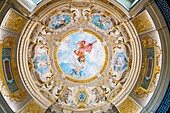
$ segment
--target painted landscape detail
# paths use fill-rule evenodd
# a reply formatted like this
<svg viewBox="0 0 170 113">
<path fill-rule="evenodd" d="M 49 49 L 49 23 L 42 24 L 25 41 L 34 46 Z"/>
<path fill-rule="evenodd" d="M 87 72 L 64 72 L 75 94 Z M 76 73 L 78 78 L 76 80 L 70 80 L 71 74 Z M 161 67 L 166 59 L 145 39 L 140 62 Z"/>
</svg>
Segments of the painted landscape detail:
<svg viewBox="0 0 170 113">
<path fill-rule="evenodd" d="M 89 78 L 99 73 L 103 66 L 105 61 L 105 52 L 104 48 L 101 43 L 96 37 L 91 34 L 83 32 L 76 32 L 78 33 L 74 33 L 65 38 L 61 43 L 61 44 L 58 49 L 58 62 L 60 67 L 64 73 L 65 74 L 75 79 L 80 79 L 80 80 Z"/>
<path fill-rule="evenodd" d="M 14 80 L 12 71 L 11 66 L 11 55 L 10 57 L 11 52 L 11 48 L 2 48 L 2 62 L 3 60 L 2 64 L 5 77 L 6 82 L 11 93 L 13 93 L 17 91 L 18 89 L 17 84 L 16 86 L 16 81 Z"/>
<path fill-rule="evenodd" d="M 152 76 L 154 68 L 154 47 L 149 47 L 145 50 L 147 50 L 147 58 L 146 65 L 146 69 L 143 81 L 142 82 L 141 87 L 147 90 L 149 86 Z"/>
</svg>

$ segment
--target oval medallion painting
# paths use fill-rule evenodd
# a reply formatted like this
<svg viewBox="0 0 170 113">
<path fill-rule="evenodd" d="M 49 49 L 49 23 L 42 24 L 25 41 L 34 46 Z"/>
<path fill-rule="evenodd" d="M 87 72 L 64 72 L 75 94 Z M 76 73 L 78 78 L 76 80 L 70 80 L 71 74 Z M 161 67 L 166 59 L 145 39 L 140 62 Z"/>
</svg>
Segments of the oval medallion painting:
<svg viewBox="0 0 170 113">
<path fill-rule="evenodd" d="M 104 67 L 106 56 L 106 52 L 105 48 L 102 43 L 102 39 L 96 34 L 95 35 L 89 32 L 74 32 L 66 36 L 61 39 L 61 42 L 58 48 L 57 55 L 58 61 L 57 63 L 60 68 L 62 72 L 62 74 L 66 75 L 69 80 L 76 81 L 80 80 L 80 81 L 84 80 L 97 78 L 97 75 L 100 75 Z"/>
</svg>

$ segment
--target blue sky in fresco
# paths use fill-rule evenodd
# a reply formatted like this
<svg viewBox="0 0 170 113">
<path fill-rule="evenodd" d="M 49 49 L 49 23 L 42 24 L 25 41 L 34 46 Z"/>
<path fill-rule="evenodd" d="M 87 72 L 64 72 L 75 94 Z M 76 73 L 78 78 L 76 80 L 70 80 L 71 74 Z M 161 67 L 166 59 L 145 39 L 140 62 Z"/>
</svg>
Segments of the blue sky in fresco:
<svg viewBox="0 0 170 113">
<path fill-rule="evenodd" d="M 65 74 L 67 74 L 76 79 L 86 79 L 93 76 L 94 75 L 98 73 L 101 69 L 104 63 L 105 57 L 104 50 L 103 46 L 102 46 L 100 41 L 94 36 L 90 34 L 83 32 L 76 32 L 78 33 L 74 33 L 65 38 L 61 43 L 58 50 L 58 62 L 62 70 Z M 76 60 L 77 56 L 74 54 L 74 50 L 78 49 L 79 46 L 78 46 L 77 42 L 84 40 L 88 43 L 91 43 L 97 40 L 97 42 L 93 44 L 93 48 L 90 54 L 86 52 L 85 51 L 85 56 L 86 60 L 84 68 L 80 70 L 82 71 L 81 76 L 79 75 L 71 75 L 72 71 L 74 68 L 73 64 L 74 64 L 78 65 L 79 69 L 81 67 L 80 63 Z"/>
</svg>

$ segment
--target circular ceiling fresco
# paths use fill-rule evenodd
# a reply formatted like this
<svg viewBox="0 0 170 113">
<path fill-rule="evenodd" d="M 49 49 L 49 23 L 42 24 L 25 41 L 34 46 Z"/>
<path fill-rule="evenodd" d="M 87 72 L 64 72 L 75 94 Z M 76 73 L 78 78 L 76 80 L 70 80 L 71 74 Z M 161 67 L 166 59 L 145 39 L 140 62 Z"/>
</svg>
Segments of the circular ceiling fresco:
<svg viewBox="0 0 170 113">
<path fill-rule="evenodd" d="M 0 112 L 17 112 L 26 113 L 30 112 L 41 113 L 119 113 L 136 113 L 155 112 L 161 102 L 165 102 L 169 99 L 164 95 L 165 93 L 168 86 L 170 69 L 169 50 L 169 34 L 168 27 L 160 11 L 158 7 L 167 5 L 163 1 L 155 0 L 65 0 L 37 0 L 17 0 L 3 0 L 0 2 L 2 19 L 0 16 L 0 53 L 1 57 L 0 76 Z M 162 13 L 167 18 L 166 13 Z M 164 96 L 164 101 L 161 100 Z"/>
<path fill-rule="evenodd" d="M 111 11 L 105 7 L 93 4 L 85 4 L 86 8 L 77 7 L 78 3 L 71 6 L 64 4 L 65 5 L 52 7 L 45 12 L 43 12 L 35 22 L 31 22 L 20 42 L 20 59 L 22 78 L 27 88 L 31 95 L 37 99 L 41 103 L 46 106 L 51 105 L 57 110 L 59 108 L 76 111 L 82 111 L 91 110 L 105 106 L 112 106 L 117 104 L 127 96 L 133 88 L 139 75 L 139 69 L 141 65 L 140 48 L 140 43 L 138 38 L 135 34 L 130 22 L 125 22 L 113 11 Z"/>
<path fill-rule="evenodd" d="M 60 72 L 60 74 L 68 76 L 66 78 L 74 82 L 75 81 L 76 83 L 76 81 L 80 83 L 83 82 L 87 82 L 96 78 L 97 78 L 97 75 L 101 74 L 106 66 L 107 60 L 108 55 L 106 55 L 107 47 L 101 43 L 102 39 L 102 38 L 98 36 L 98 35 L 91 31 L 86 30 L 81 32 L 77 31 L 79 30 L 75 30 L 68 33 L 67 32 L 68 36 L 62 38 L 65 38 L 63 39 L 58 39 L 62 41 L 56 46 L 55 51 L 58 53 L 54 53 L 57 61 L 55 62 L 59 72 Z"/>
</svg>

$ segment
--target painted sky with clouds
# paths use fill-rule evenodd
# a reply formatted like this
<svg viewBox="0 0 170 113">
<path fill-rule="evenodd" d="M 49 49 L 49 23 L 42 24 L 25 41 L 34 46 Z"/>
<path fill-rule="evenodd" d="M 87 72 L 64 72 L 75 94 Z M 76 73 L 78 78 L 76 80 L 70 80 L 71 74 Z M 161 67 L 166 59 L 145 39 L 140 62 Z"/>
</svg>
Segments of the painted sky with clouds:
<svg viewBox="0 0 170 113">
<path fill-rule="evenodd" d="M 65 38 L 61 43 L 61 44 L 58 49 L 58 55 L 57 53 L 58 58 L 58 62 L 63 72 L 68 75 L 76 79 L 86 79 L 91 77 L 96 74 L 100 71 L 104 64 L 105 58 L 105 52 L 104 48 L 101 43 L 94 35 L 84 32 L 78 32 L 74 33 Z M 77 57 L 74 53 L 74 49 L 75 51 L 78 47 L 77 42 L 84 40 L 88 43 L 91 43 L 97 40 L 97 42 L 93 44 L 93 48 L 90 54 L 86 52 L 85 51 L 85 55 L 86 61 L 85 66 L 81 71 L 83 72 L 83 76 L 74 75 L 70 75 L 74 67 L 75 66 L 71 65 L 77 63 L 75 64 L 79 65 L 79 63 L 76 59 Z"/>
</svg>

